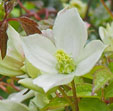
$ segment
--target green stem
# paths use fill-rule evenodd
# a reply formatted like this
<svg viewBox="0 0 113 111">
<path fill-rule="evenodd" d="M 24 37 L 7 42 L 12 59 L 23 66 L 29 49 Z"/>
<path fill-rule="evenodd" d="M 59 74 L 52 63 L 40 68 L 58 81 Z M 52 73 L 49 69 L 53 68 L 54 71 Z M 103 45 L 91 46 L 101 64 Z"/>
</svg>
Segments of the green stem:
<svg viewBox="0 0 113 111">
<path fill-rule="evenodd" d="M 72 86 L 72 90 L 73 94 L 74 106 L 75 109 L 72 111 L 79 111 L 78 101 L 77 97 L 75 84 L 74 80 L 71 82 Z"/>
<path fill-rule="evenodd" d="M 62 94 L 64 97 L 68 102 L 73 109 L 73 105 L 72 101 L 67 95 L 64 91 L 61 86 L 59 86 L 59 90 Z"/>
</svg>

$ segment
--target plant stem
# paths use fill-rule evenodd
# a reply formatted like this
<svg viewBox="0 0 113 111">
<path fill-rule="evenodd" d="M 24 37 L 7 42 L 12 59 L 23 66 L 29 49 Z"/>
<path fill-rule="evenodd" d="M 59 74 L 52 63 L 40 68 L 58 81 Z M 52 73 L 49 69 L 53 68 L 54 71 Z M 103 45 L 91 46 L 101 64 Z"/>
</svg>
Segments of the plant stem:
<svg viewBox="0 0 113 111">
<path fill-rule="evenodd" d="M 10 21 L 18 21 L 20 19 L 16 18 L 9 18 L 7 19 L 8 23 Z"/>
<path fill-rule="evenodd" d="M 71 107 L 73 108 L 73 104 L 71 100 L 64 91 L 61 86 L 59 86 L 59 90 L 67 101 L 68 101 Z"/>
<path fill-rule="evenodd" d="M 105 3 L 104 0 L 100 0 L 104 7 L 112 18 L 113 18 L 113 14 L 112 13 Z"/>
<path fill-rule="evenodd" d="M 102 97 L 102 101 L 105 102 L 104 91 L 104 90 L 105 89 L 101 88 Z"/>
<path fill-rule="evenodd" d="M 24 7 L 24 6 L 21 2 L 20 0 L 17 0 L 18 3 L 22 9 L 24 9 L 25 12 L 30 15 L 35 17 L 37 20 L 41 20 L 41 19 L 37 13 L 33 12 L 32 12 Z"/>
<path fill-rule="evenodd" d="M 113 103 L 113 98 L 111 98 L 113 97 L 109 98 L 109 102 L 112 103 Z"/>
<path fill-rule="evenodd" d="M 89 10 L 93 0 L 89 0 L 88 3 L 86 13 L 84 20 L 85 19 L 87 22 Z"/>
<path fill-rule="evenodd" d="M 26 10 L 26 13 L 30 13 L 30 11 L 26 9 L 23 5 L 20 0 L 17 0 L 17 1 L 20 6 L 20 7 L 24 9 L 25 12 Z"/>
<path fill-rule="evenodd" d="M 61 86 L 59 86 L 59 90 L 65 98 L 71 105 L 72 103 L 72 101 L 71 100 L 64 91 Z"/>
<path fill-rule="evenodd" d="M 74 111 L 79 111 L 78 101 L 77 97 L 75 84 L 74 80 L 71 82 L 72 86 L 72 90 L 73 94 L 74 104 L 75 108 Z"/>
<path fill-rule="evenodd" d="M 113 12 L 113 0 L 110 0 L 111 9 Z"/>
</svg>

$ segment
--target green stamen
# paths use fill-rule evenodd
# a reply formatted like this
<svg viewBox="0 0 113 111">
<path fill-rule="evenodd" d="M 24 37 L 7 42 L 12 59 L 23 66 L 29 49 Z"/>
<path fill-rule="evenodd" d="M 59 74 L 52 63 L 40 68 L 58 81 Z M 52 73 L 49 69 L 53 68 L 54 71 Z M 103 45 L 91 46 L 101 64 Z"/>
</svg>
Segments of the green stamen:
<svg viewBox="0 0 113 111">
<path fill-rule="evenodd" d="M 62 50 L 58 50 L 55 55 L 58 62 L 57 61 L 56 67 L 59 73 L 64 74 L 68 74 L 74 71 L 76 67 L 75 63 L 72 57 L 71 57 Z"/>
</svg>

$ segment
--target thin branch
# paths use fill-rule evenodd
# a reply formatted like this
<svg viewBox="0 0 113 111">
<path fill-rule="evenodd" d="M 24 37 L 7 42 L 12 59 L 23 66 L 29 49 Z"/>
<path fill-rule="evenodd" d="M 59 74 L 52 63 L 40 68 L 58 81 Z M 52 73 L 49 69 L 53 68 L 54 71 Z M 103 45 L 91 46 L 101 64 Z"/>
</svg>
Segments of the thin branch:
<svg viewBox="0 0 113 111">
<path fill-rule="evenodd" d="M 104 95 L 104 90 L 105 89 L 101 88 L 102 97 L 101 98 L 104 103 L 106 101 Z"/>
<path fill-rule="evenodd" d="M 78 101 L 77 97 L 75 84 L 74 79 L 71 83 L 72 85 L 72 89 L 74 102 L 75 110 L 73 111 L 79 111 Z"/>
<path fill-rule="evenodd" d="M 110 6 L 112 7 L 110 7 L 113 12 L 113 0 L 109 0 L 110 2 Z"/>
<path fill-rule="evenodd" d="M 112 18 L 113 18 L 113 15 L 111 11 L 107 6 L 104 1 L 105 0 L 100 0 L 104 7 Z"/>
<path fill-rule="evenodd" d="M 93 0 L 89 0 L 88 3 L 86 12 L 85 19 L 87 22 L 89 11 L 89 10 Z"/>
<path fill-rule="evenodd" d="M 71 107 L 73 108 L 73 104 L 71 100 L 64 91 L 60 85 L 58 89 L 59 89 L 59 90 L 67 101 L 68 101 Z"/>
<path fill-rule="evenodd" d="M 17 0 L 17 1 L 21 8 L 25 10 L 25 12 L 31 16 L 34 16 L 37 20 L 41 20 L 41 19 L 38 14 L 37 14 L 34 12 L 29 11 L 29 10 L 24 7 L 20 0 Z"/>
<path fill-rule="evenodd" d="M 11 87 L 17 91 L 21 91 L 20 88 L 19 89 L 16 85 L 15 87 L 14 80 L 12 80 L 10 84 Z"/>
<path fill-rule="evenodd" d="M 21 8 L 22 8 L 27 12 L 25 13 L 30 13 L 30 11 L 26 9 L 23 5 L 20 0 L 17 0 L 17 1 Z"/>
<path fill-rule="evenodd" d="M 65 92 L 64 91 L 61 86 L 59 86 L 59 90 L 67 101 L 71 104 L 72 104 L 72 102 Z"/>
<path fill-rule="evenodd" d="M 10 21 L 18 21 L 20 19 L 16 18 L 9 18 L 7 19 L 8 23 Z"/>
</svg>

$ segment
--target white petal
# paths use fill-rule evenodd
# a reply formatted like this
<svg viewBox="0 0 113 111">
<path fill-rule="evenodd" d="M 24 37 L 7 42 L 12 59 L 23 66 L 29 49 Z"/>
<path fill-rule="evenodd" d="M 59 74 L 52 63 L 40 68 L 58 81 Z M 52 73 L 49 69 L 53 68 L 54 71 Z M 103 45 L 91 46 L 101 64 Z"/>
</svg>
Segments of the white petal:
<svg viewBox="0 0 113 111">
<path fill-rule="evenodd" d="M 107 38 L 106 33 L 107 33 L 105 29 L 103 27 L 99 27 L 99 34 L 102 40 L 103 40 L 105 39 L 105 35 Z"/>
<path fill-rule="evenodd" d="M 25 89 L 21 91 L 16 93 L 12 93 L 11 96 L 10 94 L 7 100 L 12 101 L 19 102 L 23 102 L 25 100 L 34 96 L 34 92 L 32 90 L 30 91 L 26 94 L 23 93 L 25 93 L 29 90 L 27 89 Z"/>
<path fill-rule="evenodd" d="M 99 28 L 99 34 L 101 38 L 104 43 L 104 44 L 108 45 L 108 48 L 107 46 L 106 51 L 112 51 L 113 49 L 113 42 L 112 33 L 112 29 L 108 23 L 107 26 L 108 30 L 109 28 L 108 32 L 106 29 L 102 27 Z M 112 25 L 113 25 L 113 24 L 112 23 Z M 111 33 L 110 34 L 110 32 L 111 32 Z"/>
<path fill-rule="evenodd" d="M 54 43 L 55 43 L 53 35 L 53 31 L 50 29 L 46 29 L 48 30 L 42 30 L 42 35 L 48 38 Z"/>
<path fill-rule="evenodd" d="M 56 50 L 55 46 L 53 44 L 49 39 L 42 36 L 38 34 L 33 34 L 35 35 L 31 35 L 23 38 L 23 46 L 26 58 L 30 61 L 29 62 L 37 68 L 38 68 L 43 71 L 46 72 L 52 73 L 54 72 L 55 74 L 56 70 L 55 68 L 56 64 L 56 60 L 54 56 L 54 54 Z"/>
<path fill-rule="evenodd" d="M 76 57 L 80 54 L 79 53 L 83 47 L 86 42 L 87 38 L 87 30 L 86 25 L 82 20 L 79 15 L 78 11 L 74 8 L 70 9 L 67 10 L 65 9 L 60 12 L 59 13 L 55 21 L 55 26 L 54 24 L 53 32 L 55 40 L 56 45 L 58 48 L 62 48 L 63 49 L 67 52 L 73 55 L 73 57 L 78 58 Z"/>
<path fill-rule="evenodd" d="M 19 54 L 23 59 L 24 57 L 24 52 L 22 46 L 22 41 L 18 32 L 16 32 L 16 31 L 12 26 L 8 25 L 8 29 L 7 32 L 9 40 L 8 42 L 9 46 L 13 46 L 10 48 L 12 51 L 12 48 L 16 50 L 18 52 L 18 56 Z M 10 49 L 8 52 L 8 54 L 12 55 L 10 53 Z"/>
<path fill-rule="evenodd" d="M 62 74 L 44 74 L 40 76 L 33 80 L 33 83 L 39 86 L 40 87 L 42 87 L 46 93 L 49 89 L 50 89 L 57 86 L 67 84 L 72 81 L 72 80 L 74 76 L 73 74 L 66 75 Z"/>
<path fill-rule="evenodd" d="M 83 52 L 82 55 L 84 55 L 84 59 L 83 57 L 82 59 L 78 65 L 77 66 L 75 73 L 76 76 L 80 76 L 85 74 L 89 72 L 94 66 L 97 62 L 101 56 L 103 52 L 106 47 L 100 40 L 94 40 L 92 41 L 85 47 Z"/>
<path fill-rule="evenodd" d="M 2 61 L 1 53 L 0 56 L 0 74 L 8 76 L 15 76 L 20 75 L 24 73 L 21 69 L 21 68 L 24 64 L 23 65 L 24 58 L 24 54 L 22 46 L 22 40 L 20 38 L 20 34 L 19 36 L 18 32 L 16 32 L 14 28 L 9 25 L 8 28 L 7 32 L 8 36 L 8 42 L 7 49 L 7 53 L 4 59 Z"/>
<path fill-rule="evenodd" d="M 2 61 L 1 54 L 0 57 L 0 74 L 8 76 L 15 76 L 20 75 L 24 73 L 21 69 L 22 66 L 24 65 L 22 61 L 19 61 L 14 58 L 10 56 L 6 55 L 4 59 Z M 12 55 L 14 56 L 13 53 Z"/>
</svg>

